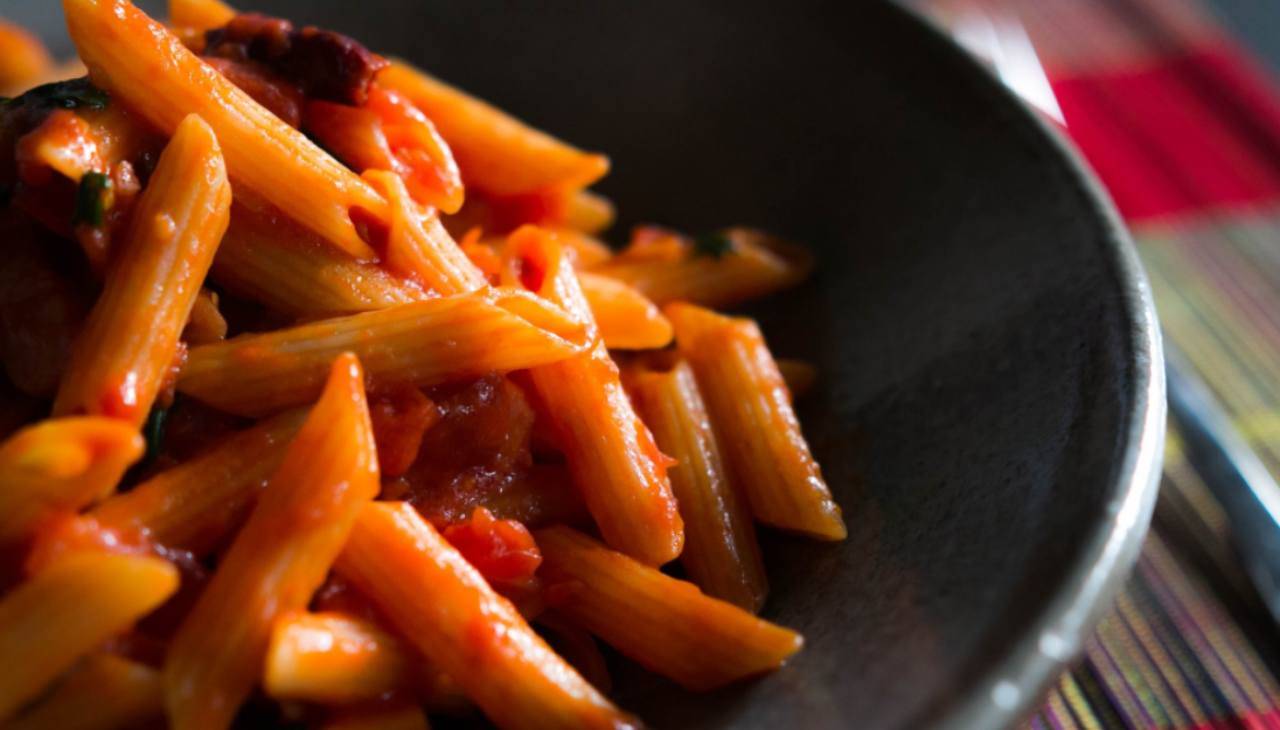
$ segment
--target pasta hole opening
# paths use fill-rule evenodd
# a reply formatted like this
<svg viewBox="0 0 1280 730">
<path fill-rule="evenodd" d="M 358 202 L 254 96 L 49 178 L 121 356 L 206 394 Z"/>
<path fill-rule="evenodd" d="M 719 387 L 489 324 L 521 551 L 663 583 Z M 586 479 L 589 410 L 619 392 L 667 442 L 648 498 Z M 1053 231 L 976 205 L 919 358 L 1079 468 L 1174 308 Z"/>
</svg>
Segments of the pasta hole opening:
<svg viewBox="0 0 1280 730">
<path fill-rule="evenodd" d="M 517 260 L 518 275 L 522 286 L 532 292 L 541 292 L 548 278 L 548 269 L 545 261 L 528 256 L 523 256 Z"/>
<path fill-rule="evenodd" d="M 669 374 L 676 370 L 683 361 L 678 351 L 673 348 L 649 352 L 636 358 L 636 366 L 641 372 L 657 374 Z"/>
<path fill-rule="evenodd" d="M 348 215 L 354 228 L 361 239 L 381 255 L 385 253 L 390 237 L 390 226 L 371 211 L 360 206 L 354 206 L 348 210 Z"/>
</svg>

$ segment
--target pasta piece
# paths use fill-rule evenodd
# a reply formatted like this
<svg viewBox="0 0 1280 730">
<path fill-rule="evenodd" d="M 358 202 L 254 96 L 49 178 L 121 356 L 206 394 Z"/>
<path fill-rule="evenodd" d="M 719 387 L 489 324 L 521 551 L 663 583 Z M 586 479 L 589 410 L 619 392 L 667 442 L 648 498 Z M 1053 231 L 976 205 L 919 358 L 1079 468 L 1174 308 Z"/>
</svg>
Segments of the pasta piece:
<svg viewBox="0 0 1280 730">
<path fill-rule="evenodd" d="M 200 557 L 223 543 L 226 536 L 248 511 L 262 485 L 281 463 L 288 445 L 306 417 L 306 410 L 294 410 L 282 414 L 226 439 L 203 454 L 148 479 L 127 492 L 107 499 L 89 513 L 102 527 L 126 534 L 140 534 L 161 545 L 190 551 Z"/>
<path fill-rule="evenodd" d="M 528 625 L 510 602 L 493 592 L 478 572 L 406 503 L 381 503 L 365 506 L 336 565 L 338 572 L 371 599 L 398 631 L 429 660 L 455 679 L 491 721 L 503 728 L 631 728 L 632 721 L 612 705 L 548 647 Z"/>
<path fill-rule="evenodd" d="M 241 185 L 335 245 L 360 259 L 376 258 L 375 252 L 361 239 L 351 219 L 351 211 L 358 206 L 385 220 L 386 202 L 361 179 L 185 48 L 179 39 L 126 0 L 62 0 L 70 34 L 94 81 L 153 125 L 171 133 L 188 114 L 197 113 L 215 130 L 238 194 Z"/>
<path fill-rule="evenodd" d="M 593 346 L 589 353 L 530 371 L 530 378 L 563 449 L 572 477 L 608 544 L 646 563 L 659 566 L 679 556 L 683 545 L 683 526 L 666 473 L 667 460 L 654 444 L 651 434 L 636 415 L 621 385 L 618 370 L 598 338 L 591 312 L 573 270 L 551 233 L 527 226 L 512 234 L 508 242 L 508 276 L 590 323 Z"/>
<path fill-rule="evenodd" d="M 693 305 L 675 304 L 664 310 L 675 327 L 679 351 L 688 359 L 706 401 L 716 433 L 737 488 L 745 495 L 755 517 L 768 525 L 827 540 L 842 540 L 848 535 L 841 514 L 804 439 L 784 382 L 757 326 L 752 320 L 727 317 Z"/>
<path fill-rule="evenodd" d="M 608 198 L 588 190 L 579 190 L 570 195 L 565 216 L 564 225 L 569 228 L 590 235 L 596 235 L 607 229 L 613 224 L 616 214 L 614 206 Z"/>
<path fill-rule="evenodd" d="M 364 392 L 362 368 L 354 356 L 345 353 L 334 362 L 325 389 L 264 490 L 251 515 L 225 555 L 213 577 L 175 635 L 167 653 L 164 669 L 165 697 L 171 723 L 176 729 L 229 727 L 238 707 L 261 677 L 272 625 L 277 616 L 304 608 L 325 577 L 361 508 L 375 497 L 379 489 L 376 451 Z"/>
<path fill-rule="evenodd" d="M 263 684 L 265 691 L 277 699 L 306 701 L 324 704 L 344 704 L 371 700 L 409 686 L 414 657 L 395 638 L 371 622 L 337 613 L 300 613 L 281 616 L 274 625 L 267 654 Z"/>
<path fill-rule="evenodd" d="M 69 555 L 90 551 L 105 552 L 126 555 L 153 555 L 153 546 L 137 535 L 126 535 L 104 528 L 93 519 L 83 514 L 64 512 L 41 524 L 40 529 L 34 534 L 22 566 L 25 576 L 36 575 Z"/>
<path fill-rule="evenodd" d="M 146 726 L 163 715 L 163 705 L 159 673 L 150 667 L 114 654 L 99 653 L 87 657 L 48 694 L 6 726 L 6 730 L 119 730 Z"/>
<path fill-rule="evenodd" d="M 291 315 L 309 318 L 373 311 L 428 298 L 429 294 L 419 285 L 393 275 L 380 266 L 359 261 L 332 249 L 286 220 L 280 220 L 240 205 L 233 205 L 230 225 L 216 256 L 210 276 L 229 291 Z M 608 349 L 658 348 L 670 343 L 670 327 L 658 309 L 641 294 L 620 281 L 581 271 L 579 277 Z M 480 281 L 471 279 L 472 273 L 465 274 L 459 289 L 477 289 L 484 286 L 484 274 L 471 263 L 467 264 Z M 440 246 L 449 245 L 460 251 L 452 241 L 438 237 L 438 224 L 428 220 L 424 232 Z M 596 260 L 587 245 L 578 249 L 580 260 Z M 438 279 L 435 286 L 455 288 Z"/>
<path fill-rule="evenodd" d="M 58 513 L 77 510 L 105 496 L 113 490 L 126 469 L 142 455 L 145 447 L 144 441 L 134 428 L 114 420 L 94 417 L 80 417 L 46 420 L 21 430 L 0 445 L 0 544 L 12 543 L 25 537 L 41 523 Z"/>
<path fill-rule="evenodd" d="M 313 99 L 306 102 L 302 123 L 303 127 L 309 135 L 354 171 L 361 172 L 372 169 L 381 170 L 394 170 L 396 161 L 378 115 L 366 107 Z"/>
<path fill-rule="evenodd" d="M 599 227 L 590 220 L 580 220 L 584 211 L 576 207 L 580 190 L 573 188 L 554 188 L 546 191 L 510 196 L 497 196 L 472 190 L 463 206 L 457 213 L 444 217 L 445 224 L 451 233 L 458 235 L 476 227 L 490 235 L 507 235 L 524 225 L 534 225 L 581 237 L 588 237 L 590 233 L 582 229 Z M 597 213 L 609 214 L 609 209 Z"/>
<path fill-rule="evenodd" d="M 375 83 L 370 85 L 365 107 L 377 116 L 388 144 L 392 165 L 384 169 L 391 170 L 404 181 L 415 201 L 447 213 L 457 213 L 463 202 L 464 192 L 459 169 L 450 149 L 441 137 L 433 123 L 412 102 L 399 92 Z"/>
<path fill-rule="evenodd" d="M 592 269 L 596 273 L 621 280 L 633 286 L 660 305 L 676 301 L 684 301 L 714 308 L 728 307 L 794 286 L 807 277 L 812 268 L 812 257 L 802 249 L 752 229 L 736 228 L 695 241 L 684 239 L 674 234 L 650 228 L 641 230 L 632 246 L 608 261 Z"/>
<path fill-rule="evenodd" d="M 307 701 L 325 705 L 353 704 L 371 701 L 394 694 L 410 693 L 433 713 L 460 714 L 471 706 L 453 679 L 429 663 L 416 651 L 372 621 L 341 612 L 325 611 L 318 613 L 299 612 L 280 617 L 274 625 L 266 662 L 263 685 L 266 692 L 277 699 Z"/>
<path fill-rule="evenodd" d="M 371 311 L 428 298 L 427 292 L 417 285 L 392 275 L 376 264 L 361 262 L 330 246 L 313 234 L 279 215 L 236 204 L 232 209 L 230 225 L 216 256 L 211 272 L 212 278 L 232 293 L 259 302 L 283 313 L 311 318 Z"/>
<path fill-rule="evenodd" d="M 396 703 L 396 704 L 336 711 L 320 726 L 322 730 L 429 730 L 429 723 L 421 707 L 412 704 Z"/>
<path fill-rule="evenodd" d="M 390 67 L 380 73 L 378 83 L 403 94 L 433 122 L 453 152 L 467 186 L 494 195 L 518 195 L 540 192 L 556 188 L 583 188 L 600 179 L 609 169 L 608 158 L 602 155 L 585 153 L 528 126 L 503 112 L 400 61 L 393 61 Z"/>
<path fill-rule="evenodd" d="M 46 48 L 36 36 L 25 29 L 9 22 L 0 21 L 0 95 L 10 98 L 43 81 L 54 67 L 53 61 Z"/>
<path fill-rule="evenodd" d="M 217 294 L 207 289 L 202 289 L 194 301 L 191 312 L 182 332 L 182 340 L 191 346 L 225 340 L 229 325 L 219 309 L 219 298 Z"/>
<path fill-rule="evenodd" d="M 13 590 L 0 601 L 0 671 L 0 721 L 7 719 L 21 706 L 38 695 L 54 679 L 100 643 L 123 630 L 169 597 L 178 587 L 178 572 L 170 563 L 154 558 L 87 552 L 66 557 Z"/>
<path fill-rule="evenodd" d="M 552 229 L 561 243 L 569 253 L 572 258 L 575 268 L 582 270 L 597 266 L 612 257 L 613 252 L 606 244 L 590 235 L 568 227 L 553 227 Z"/>
<path fill-rule="evenodd" d="M 224 411 L 246 415 L 260 415 L 311 401 L 319 391 L 330 361 L 344 350 L 357 353 L 371 378 L 423 386 L 531 367 L 571 357 L 582 349 L 581 325 L 556 308 L 522 292 L 492 291 L 411 303 L 379 311 L 322 321 L 260 335 L 247 335 L 192 349 L 177 382 L 178 389 Z"/>
<path fill-rule="evenodd" d="M 558 526 L 536 531 L 535 536 L 545 558 L 541 575 L 548 582 L 549 602 L 562 613 L 643 666 L 694 691 L 712 690 L 738 680 L 777 669 L 803 646 L 802 636 L 763 620 L 733 605 L 705 595 L 698 588 L 631 559 L 570 528 Z"/>
<path fill-rule="evenodd" d="M 377 170 L 365 173 L 365 178 L 390 201 L 391 220 L 386 249 L 385 264 L 392 271 L 412 279 L 437 292 L 447 295 L 469 292 L 485 287 L 487 283 L 483 273 L 474 265 L 441 224 L 435 210 L 421 211 L 410 195 L 403 180 L 393 172 Z"/>
<path fill-rule="evenodd" d="M 663 348 L 671 342 L 673 335 L 672 327 L 655 304 L 638 291 L 620 281 L 588 272 L 579 272 L 578 277 L 582 290 L 608 349 L 634 350 Z"/>
<path fill-rule="evenodd" d="M 218 0 L 169 0 L 168 7 L 170 24 L 175 27 L 184 28 L 199 32 L 210 30 L 226 25 L 237 14 L 234 9 Z"/>
<path fill-rule="evenodd" d="M 680 560 L 691 580 L 708 594 L 753 612 L 759 611 L 767 594 L 767 581 L 750 514 L 731 489 L 710 421 L 691 369 L 684 361 L 667 370 L 634 369 L 627 382 L 638 412 L 652 431 L 659 447 L 679 462 L 668 471 L 685 526 L 686 544 Z"/>
<path fill-rule="evenodd" d="M 73 57 L 64 61 L 58 62 L 47 68 L 38 76 L 29 78 L 26 82 L 8 90 L 7 95 L 13 98 L 40 86 L 47 84 L 83 78 L 87 75 L 87 69 L 78 57 Z"/>
<path fill-rule="evenodd" d="M 228 222 L 231 193 L 218 145 L 211 129 L 199 118 L 191 115 L 181 124 L 163 154 L 135 210 L 131 230 L 112 263 L 104 288 L 77 340 L 54 405 L 55 416 L 86 413 L 121 419 L 137 427 L 146 419 L 178 351 L 179 338 Z"/>
</svg>

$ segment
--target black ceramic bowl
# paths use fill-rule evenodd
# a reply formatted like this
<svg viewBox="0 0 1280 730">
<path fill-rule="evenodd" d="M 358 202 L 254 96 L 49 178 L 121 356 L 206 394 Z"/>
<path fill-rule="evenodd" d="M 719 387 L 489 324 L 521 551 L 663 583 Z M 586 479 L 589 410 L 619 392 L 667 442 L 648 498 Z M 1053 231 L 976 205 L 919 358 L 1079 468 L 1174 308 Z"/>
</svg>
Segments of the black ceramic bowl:
<svg viewBox="0 0 1280 730">
<path fill-rule="evenodd" d="M 639 3 L 401 0 L 255 1 L 256 9 L 341 29 L 385 53 L 404 56 L 558 135 L 612 155 L 615 170 L 601 188 L 619 203 L 622 226 L 652 220 L 699 232 L 735 222 L 761 226 L 814 246 L 820 264 L 814 281 L 757 308 L 777 355 L 813 360 L 821 374 L 818 389 L 801 404 L 802 421 L 848 520 L 851 538 L 839 546 L 766 535 L 773 592 L 765 614 L 806 634 L 807 647 L 786 669 L 754 683 L 705 696 L 690 695 L 619 662 L 615 697 L 657 728 L 842 728 L 993 727 L 1009 724 L 1033 708 L 1043 687 L 1078 649 L 1096 614 L 1131 566 L 1153 504 L 1163 430 L 1164 396 L 1158 333 L 1145 282 L 1125 234 L 1097 187 L 1045 127 L 940 35 L 898 9 L 872 4 L 741 1 L 732 5 L 668 0 Z M 40 26 L 62 44 L 54 3 L 0 0 L 6 15 Z"/>
</svg>

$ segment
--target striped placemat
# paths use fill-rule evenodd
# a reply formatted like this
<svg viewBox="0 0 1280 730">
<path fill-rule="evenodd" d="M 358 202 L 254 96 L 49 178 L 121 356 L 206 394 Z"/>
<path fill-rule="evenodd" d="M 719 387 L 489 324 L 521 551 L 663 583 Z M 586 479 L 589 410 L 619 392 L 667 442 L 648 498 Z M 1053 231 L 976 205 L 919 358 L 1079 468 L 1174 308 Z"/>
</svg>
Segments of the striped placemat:
<svg viewBox="0 0 1280 730">
<path fill-rule="evenodd" d="M 992 65 L 1008 86 L 1065 127 L 1104 182 L 1130 225 L 1149 273 L 1165 335 L 1204 380 L 1238 429 L 1273 474 L 1280 475 L 1280 85 L 1194 0 L 919 0 L 918 4 Z M 1150 536 L 1132 578 L 1087 645 L 1082 661 L 1062 678 L 1028 726 L 1036 728 L 1280 728 L 1280 634 L 1240 567 L 1225 516 L 1199 474 L 1184 460 L 1176 431 L 1170 435 L 1162 492 Z"/>
</svg>

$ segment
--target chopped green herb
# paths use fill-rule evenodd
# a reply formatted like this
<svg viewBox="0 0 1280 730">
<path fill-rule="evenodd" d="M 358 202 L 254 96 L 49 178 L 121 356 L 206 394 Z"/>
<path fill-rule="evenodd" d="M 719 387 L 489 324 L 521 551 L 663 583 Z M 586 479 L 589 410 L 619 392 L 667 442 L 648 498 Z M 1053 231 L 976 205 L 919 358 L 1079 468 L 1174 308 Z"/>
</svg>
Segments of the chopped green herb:
<svg viewBox="0 0 1280 730">
<path fill-rule="evenodd" d="M 707 256 L 718 259 L 733 252 L 733 243 L 727 235 L 719 232 L 702 234 L 693 240 L 694 255 L 699 256 Z"/>
<path fill-rule="evenodd" d="M 168 410 L 156 407 L 152 409 L 143 429 L 143 433 L 146 443 L 146 449 L 143 463 L 150 463 L 158 456 L 163 446 Z"/>
<path fill-rule="evenodd" d="M 26 107 L 34 110 L 39 108 L 50 109 L 58 108 L 69 109 L 77 109 L 82 108 L 94 110 L 104 109 L 109 104 L 109 96 L 107 92 L 92 85 L 87 77 L 77 79 L 55 82 L 36 87 L 15 98 L 4 101 L 5 108 Z"/>
<path fill-rule="evenodd" d="M 105 211 L 109 207 L 113 184 L 111 178 L 100 172 L 89 172 L 82 176 L 78 189 L 75 209 L 73 215 L 73 225 L 85 224 L 95 227 L 101 227 L 105 219 Z"/>
</svg>

